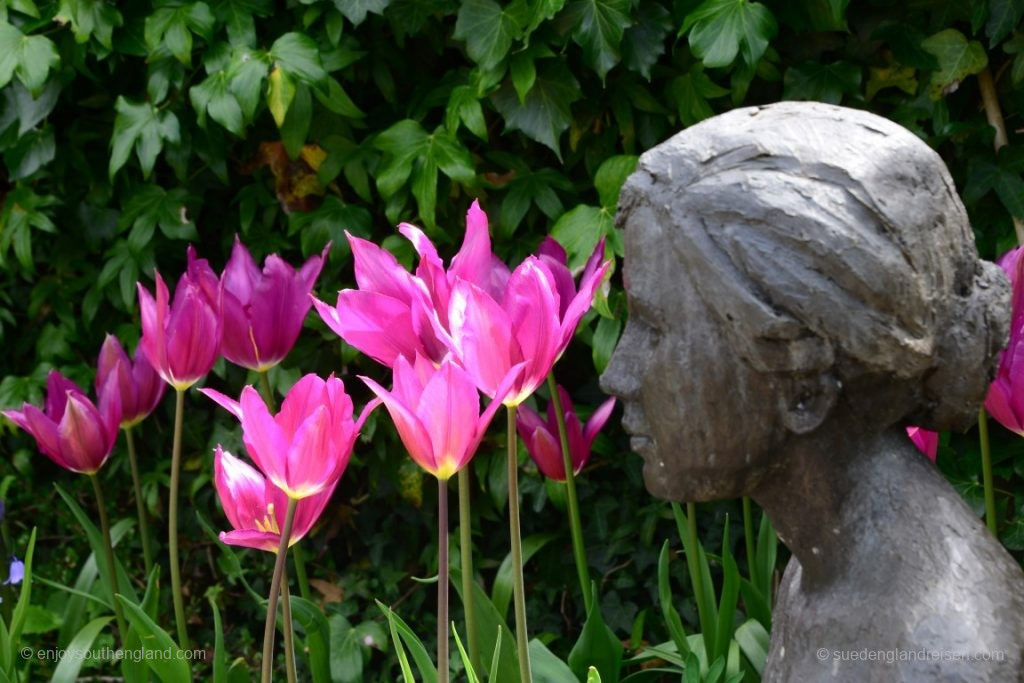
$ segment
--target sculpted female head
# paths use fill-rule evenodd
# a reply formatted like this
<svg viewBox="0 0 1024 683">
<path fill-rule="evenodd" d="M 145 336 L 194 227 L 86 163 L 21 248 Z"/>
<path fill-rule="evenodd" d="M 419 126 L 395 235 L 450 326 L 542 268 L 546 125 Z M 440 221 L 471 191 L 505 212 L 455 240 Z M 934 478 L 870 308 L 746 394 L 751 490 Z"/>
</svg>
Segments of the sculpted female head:
<svg viewBox="0 0 1024 683">
<path fill-rule="evenodd" d="M 1007 331 L 1009 291 L 1000 269 L 978 259 L 968 218 L 940 157 L 909 131 L 869 113 L 820 104 L 783 103 L 766 107 L 736 110 L 688 129 L 646 153 L 622 191 L 618 221 L 626 234 L 625 284 L 629 303 L 629 323 L 601 383 L 625 403 L 624 427 L 633 435 L 631 446 L 645 458 L 645 481 L 654 494 L 673 499 L 703 500 L 747 494 L 791 439 L 829 429 L 840 415 L 843 423 L 878 432 L 903 423 L 943 429 L 963 424 L 975 415 Z"/>
</svg>

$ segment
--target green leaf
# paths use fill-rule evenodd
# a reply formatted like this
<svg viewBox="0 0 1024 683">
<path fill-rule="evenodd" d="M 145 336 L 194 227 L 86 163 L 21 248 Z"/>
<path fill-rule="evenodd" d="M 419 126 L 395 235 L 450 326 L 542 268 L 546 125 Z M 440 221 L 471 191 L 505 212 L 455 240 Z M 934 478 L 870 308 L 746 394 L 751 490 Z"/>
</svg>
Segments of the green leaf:
<svg viewBox="0 0 1024 683">
<path fill-rule="evenodd" d="M 519 130 L 532 139 L 548 147 L 561 159 L 561 151 L 557 140 L 573 121 L 569 105 L 582 97 L 578 83 L 562 60 L 545 59 L 539 60 L 536 80 L 533 87 L 527 95 L 524 102 L 520 103 L 513 84 L 506 82 L 492 97 L 492 102 L 504 119 L 508 129 Z"/>
<path fill-rule="evenodd" d="M 180 62 L 187 67 L 191 64 L 191 54 L 193 46 L 193 32 L 209 40 L 215 21 L 213 14 L 205 2 L 198 2 L 187 5 L 161 7 L 145 18 L 144 39 L 152 58 L 160 47 L 164 48 Z"/>
<path fill-rule="evenodd" d="M 294 621 L 305 641 L 305 647 L 296 647 L 297 651 L 305 653 L 313 683 L 326 683 L 331 680 L 330 669 L 330 628 L 326 618 L 319 606 L 300 597 L 292 595 L 290 600 Z M 283 617 L 279 616 L 278 621 L 279 628 L 284 628 Z"/>
<path fill-rule="evenodd" d="M 19 180 L 27 178 L 54 159 L 56 151 L 53 127 L 48 126 L 40 131 L 33 131 L 19 138 L 16 144 L 3 152 L 3 159 L 11 180 Z"/>
<path fill-rule="evenodd" d="M 2 639 L 4 644 L 12 650 L 19 644 L 22 632 L 27 616 L 27 612 L 31 604 L 31 596 L 33 580 L 33 563 L 36 538 L 36 528 L 33 527 L 25 554 L 24 565 L 24 572 L 19 596 L 11 616 L 9 632 L 4 633 L 7 637 Z M 0 619 L 0 627 L 4 620 Z"/>
<path fill-rule="evenodd" d="M 602 683 L 602 679 L 600 674 L 598 670 L 594 667 L 590 667 L 587 673 L 586 683 Z"/>
<path fill-rule="evenodd" d="M 82 44 L 87 42 L 93 35 L 101 45 L 108 50 L 112 49 L 112 36 L 113 28 L 123 25 L 123 18 L 119 11 L 110 3 L 103 0 L 61 0 L 54 21 L 61 23 L 70 23 L 72 28 L 76 43 Z"/>
<path fill-rule="evenodd" d="M 533 683 L 578 683 L 578 679 L 571 669 L 560 659 L 555 655 L 539 640 L 535 638 L 528 645 L 533 677 Z"/>
<path fill-rule="evenodd" d="M 579 638 L 568 655 L 568 664 L 579 679 L 587 678 L 587 669 L 592 666 L 596 667 L 601 674 L 601 678 L 611 681 L 618 681 L 622 661 L 623 645 L 603 620 L 595 583 L 591 589 L 591 607 Z"/>
<path fill-rule="evenodd" d="M 467 51 L 470 57 L 485 70 L 492 69 L 501 63 L 514 41 L 521 38 L 523 17 L 517 13 L 515 3 L 503 6 L 492 0 L 463 0 L 458 14 L 453 37 L 460 40 L 465 40 Z"/>
<path fill-rule="evenodd" d="M 462 642 L 454 622 L 451 622 L 451 628 L 452 634 L 456 642 L 457 648 L 468 680 L 467 683 L 480 683 L 480 679 L 476 673 L 469 656 Z"/>
<path fill-rule="evenodd" d="M 745 0 L 707 0 L 686 17 L 679 35 L 689 31 L 689 44 L 695 55 L 702 60 L 705 67 L 722 67 L 731 65 L 739 52 L 747 65 L 756 65 L 766 50 L 769 41 L 778 31 L 778 25 L 770 10 L 762 4 Z"/>
<path fill-rule="evenodd" d="M 962 33 L 955 29 L 945 29 L 925 39 L 920 46 L 938 60 L 939 68 L 933 73 L 929 86 L 929 94 L 933 100 L 937 100 L 956 89 L 961 81 L 968 76 L 980 72 L 988 65 L 987 54 L 979 41 L 969 41 Z"/>
<path fill-rule="evenodd" d="M 117 223 L 119 233 L 131 228 L 132 234 L 139 233 L 150 237 L 157 226 L 168 239 L 185 240 L 195 240 L 199 238 L 194 223 L 188 219 L 185 203 L 187 196 L 186 190 L 180 188 L 169 191 L 155 185 L 145 185 L 135 189 L 126 203 Z M 134 238 L 142 247 L 149 239 Z M 134 241 L 129 236 L 129 242 Z"/>
<path fill-rule="evenodd" d="M 659 604 L 666 627 L 679 653 L 684 656 L 689 653 L 689 649 L 686 632 L 680 617 L 673 603 L 673 596 L 670 582 L 669 561 L 669 541 L 665 539 L 659 556 L 658 569 L 658 584 Z"/>
<path fill-rule="evenodd" d="M 984 29 L 989 38 L 989 47 L 993 48 L 1011 33 L 1024 16 L 1024 0 L 988 0 L 988 18 Z"/>
<path fill-rule="evenodd" d="M 621 333 L 622 323 L 620 318 L 601 317 L 594 333 L 592 343 L 592 358 L 597 374 L 603 373 L 609 363 Z"/>
<path fill-rule="evenodd" d="M 603 81 L 608 71 L 620 61 L 621 56 L 620 47 L 625 29 L 633 24 L 630 14 L 631 0 L 576 0 L 566 7 L 567 20 L 574 26 L 572 38 L 583 49 L 584 59 L 588 66 L 594 70 Z"/>
<path fill-rule="evenodd" d="M 452 135 L 456 134 L 460 123 L 464 125 L 475 135 L 485 141 L 489 139 L 482 108 L 476 94 L 475 89 L 467 85 L 461 85 L 453 89 L 446 108 L 445 126 Z"/>
<path fill-rule="evenodd" d="M 514 577 L 511 553 L 507 553 L 502 561 L 495 576 L 491 597 L 492 602 L 503 619 L 507 618 L 509 605 L 512 598 Z M 555 538 L 557 534 L 548 533 L 544 534 L 533 534 L 522 539 L 522 566 L 526 565 L 533 555 Z"/>
<path fill-rule="evenodd" d="M 749 619 L 735 630 L 734 637 L 744 655 L 758 674 L 762 674 L 767 657 L 770 641 L 769 632 L 756 619 Z"/>
<path fill-rule="evenodd" d="M 594 178 L 594 184 L 599 196 L 601 206 L 613 214 L 617 206 L 621 187 L 630 174 L 635 170 L 638 159 L 637 155 L 618 155 L 606 158 L 598 168 Z"/>
<path fill-rule="evenodd" d="M 328 75 L 322 65 L 318 46 L 311 38 L 301 33 L 289 32 L 278 38 L 271 47 L 270 54 L 276 65 L 274 71 L 276 72 L 278 67 L 293 80 L 312 86 L 323 85 Z"/>
<path fill-rule="evenodd" d="M 210 117 L 231 132 L 240 137 L 244 135 L 244 121 L 243 112 L 235 96 L 231 90 L 231 79 L 227 71 L 216 71 L 199 84 L 190 89 L 189 94 L 191 102 L 197 113 L 197 119 L 200 126 L 205 127 L 206 114 L 209 112 Z"/>
<path fill-rule="evenodd" d="M 288 110 L 295 96 L 296 88 L 290 77 L 279 67 L 275 67 L 271 72 L 268 79 L 267 103 L 275 122 L 279 128 L 284 125 Z"/>
<path fill-rule="evenodd" d="M 86 652 L 90 650 L 95 639 L 107 624 L 111 621 L 113 617 L 99 617 L 86 624 L 74 637 L 65 649 L 69 652 Z M 61 659 L 51 678 L 51 683 L 73 683 L 78 680 L 78 674 L 85 661 L 84 657 L 66 657 Z"/>
<path fill-rule="evenodd" d="M 1019 171 L 1007 167 L 1008 164 L 995 164 L 975 158 L 968 165 L 968 180 L 963 192 L 964 201 L 972 205 L 993 189 L 1006 209 L 1017 218 L 1024 219 L 1024 182 Z M 1001 155 L 999 161 L 1003 161 L 1005 157 Z"/>
<path fill-rule="evenodd" d="M 869 101 L 881 90 L 892 87 L 898 88 L 909 95 L 913 95 L 917 92 L 918 84 L 916 76 L 916 70 L 912 67 L 895 64 L 887 67 L 879 68 L 873 67 L 869 69 L 869 77 L 866 89 L 866 96 Z"/>
<path fill-rule="evenodd" d="M 391 4 L 391 0 L 334 0 L 334 6 L 356 27 L 365 20 L 367 13 L 382 14 L 387 7 Z"/>
<path fill-rule="evenodd" d="M 737 602 L 738 602 L 740 577 L 738 568 L 729 546 L 729 528 L 727 515 L 724 527 L 721 553 L 723 576 L 722 588 L 719 600 L 715 639 L 716 651 L 709 654 L 709 659 L 714 660 L 726 657 L 733 637 Z"/>
<path fill-rule="evenodd" d="M 871 35 L 872 39 L 877 39 L 885 41 L 891 50 L 896 61 L 904 65 L 920 69 L 938 69 L 938 62 L 935 57 L 920 46 L 926 37 L 917 27 L 903 23 L 887 23 L 875 30 Z"/>
<path fill-rule="evenodd" d="M 212 672 L 213 678 L 213 683 L 228 683 L 228 664 L 227 666 L 228 655 L 224 644 L 223 629 L 220 611 L 217 605 L 211 590 L 207 590 L 207 598 L 213 614 L 214 626 L 214 648 Z"/>
<path fill-rule="evenodd" d="M 671 14 L 662 4 L 650 3 L 641 5 L 637 13 L 635 23 L 625 30 L 621 47 L 623 64 L 630 70 L 638 73 L 649 81 L 651 77 L 651 69 L 666 50 L 665 40 L 673 26 Z"/>
<path fill-rule="evenodd" d="M 423 683 L 437 683 L 437 671 L 426 649 L 417 635 L 395 612 L 378 600 L 376 602 L 379 609 L 384 613 L 395 632 L 400 636 L 401 640 L 409 649 L 420 673 Z"/>
<path fill-rule="evenodd" d="M 127 160 L 133 146 L 140 163 L 144 178 L 148 178 L 152 171 L 157 157 L 163 147 L 164 142 L 175 144 L 180 140 L 178 120 L 172 112 L 159 110 L 150 103 L 133 103 L 119 96 L 115 104 L 116 114 L 111 142 L 112 151 L 109 166 L 109 176 L 112 178 Z"/>
<path fill-rule="evenodd" d="M 256 44 L 256 37 L 254 17 L 265 17 L 272 13 L 273 7 L 271 0 L 221 0 L 213 5 L 217 11 L 223 18 L 227 31 L 228 40 L 232 46 L 246 46 L 251 47 Z"/>
<path fill-rule="evenodd" d="M 300 84 L 296 89 L 295 95 L 280 128 L 281 139 L 286 151 L 291 159 L 296 159 L 307 139 L 312 119 L 312 98 L 309 87 Z"/>
<path fill-rule="evenodd" d="M 142 650 L 147 653 L 159 653 L 159 656 L 147 656 L 144 660 L 162 682 L 169 683 L 192 680 L 189 661 L 170 635 L 156 624 L 137 604 L 122 595 L 118 595 L 117 599 L 121 602 L 125 617 L 133 629 L 139 633 Z M 171 657 L 165 656 L 169 652 Z"/>
<path fill-rule="evenodd" d="M 861 81 L 861 71 L 859 66 L 846 61 L 839 61 L 829 64 L 822 64 L 815 62 L 807 62 L 801 65 L 791 67 L 785 72 L 783 98 L 793 100 L 807 100 L 824 102 L 832 104 L 839 104 L 844 95 L 856 94 L 859 90 Z"/>
<path fill-rule="evenodd" d="M 329 620 L 330 632 L 330 663 L 331 679 L 336 683 L 359 683 L 363 678 L 363 656 L 362 647 L 358 640 L 357 632 L 352 627 L 348 620 L 342 614 L 336 614 L 331 616 Z"/>
<path fill-rule="evenodd" d="M 15 27 L 5 22 L 0 22 L 0 89 L 10 82 L 12 75 L 16 75 L 24 86 L 35 97 L 41 93 L 50 69 L 55 68 L 60 64 L 60 56 L 53 42 L 48 37 L 37 35 L 25 36 Z"/>
<path fill-rule="evenodd" d="M 591 255 L 599 240 L 613 229 L 613 210 L 585 205 L 579 205 L 562 215 L 551 229 L 551 236 L 565 248 L 569 258 L 569 267 L 574 270 L 582 266 Z"/>
<path fill-rule="evenodd" d="M 319 88 L 313 91 L 318 101 L 325 106 L 328 110 L 345 117 L 352 118 L 364 118 L 365 114 L 351 99 L 342 86 L 336 79 L 328 77 L 327 82 L 327 92 L 323 93 Z"/>
<path fill-rule="evenodd" d="M 491 672 L 497 672 L 497 677 L 491 676 L 488 683 L 518 683 L 520 678 L 516 646 L 514 635 L 509 630 L 503 619 L 483 589 L 474 580 L 472 584 L 478 643 L 481 653 L 493 652 Z M 463 591 L 460 567 L 456 565 L 450 567 L 452 584 L 461 597 Z M 494 459 L 504 461 L 503 457 Z M 536 668 L 533 673 L 537 675 Z"/>
<path fill-rule="evenodd" d="M 694 64 L 687 73 L 673 79 L 668 85 L 668 95 L 675 102 L 679 119 L 683 124 L 688 126 L 699 122 L 714 115 L 714 111 L 707 99 L 722 97 L 730 93 L 729 91 L 717 85 L 709 78 L 700 64 Z"/>
</svg>

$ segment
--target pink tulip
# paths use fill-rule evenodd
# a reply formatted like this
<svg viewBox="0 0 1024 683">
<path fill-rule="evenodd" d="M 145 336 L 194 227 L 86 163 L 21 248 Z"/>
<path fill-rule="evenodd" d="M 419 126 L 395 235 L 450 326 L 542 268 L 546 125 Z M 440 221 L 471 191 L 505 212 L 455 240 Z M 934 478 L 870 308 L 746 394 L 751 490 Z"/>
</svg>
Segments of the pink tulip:
<svg viewBox="0 0 1024 683">
<path fill-rule="evenodd" d="M 223 327 L 220 309 L 221 291 L 219 281 L 205 259 L 198 259 L 191 245 L 188 249 L 188 265 L 186 273 L 180 278 L 175 293 L 173 305 L 169 306 L 168 290 L 160 275 L 156 273 L 156 300 L 141 284 L 137 284 L 141 311 L 142 329 L 141 348 L 162 379 L 178 390 L 185 390 L 208 373 L 218 358 Z"/>
<path fill-rule="evenodd" d="M 95 382 L 98 395 L 102 398 L 105 392 L 117 392 L 122 409 L 121 426 L 127 428 L 131 427 L 139 423 L 153 411 L 163 396 L 166 386 L 142 352 L 137 347 L 133 363 L 129 358 L 116 337 L 108 334 L 101 348 L 98 360 L 98 368 Z"/>
<path fill-rule="evenodd" d="M 78 473 L 93 474 L 102 466 L 113 450 L 121 419 L 121 406 L 116 392 L 108 392 L 100 397 L 100 404 L 98 409 L 76 384 L 55 371 L 51 371 L 48 377 L 44 412 L 26 402 L 21 410 L 7 410 L 2 413 L 36 439 L 39 450 L 61 467 Z"/>
<path fill-rule="evenodd" d="M 399 355 L 394 366 L 394 388 L 390 393 L 372 379 L 360 377 L 387 407 L 402 441 L 413 460 L 424 469 L 439 479 L 446 480 L 469 463 L 501 401 L 491 401 L 481 415 L 477 387 L 465 371 L 446 358 L 437 368 L 429 359 L 417 355 L 415 366 Z M 511 369 L 498 388 L 499 396 L 508 391 L 521 370 L 521 365 Z"/>
<path fill-rule="evenodd" d="M 906 428 L 907 434 L 921 452 L 930 460 L 934 463 L 936 460 L 939 441 L 939 437 L 938 433 L 921 428 L 912 426 Z"/>
<path fill-rule="evenodd" d="M 562 319 L 579 319 L 590 308 L 595 292 L 600 285 L 611 263 L 602 263 L 605 246 L 605 238 L 601 238 L 585 265 L 580 280 L 580 286 L 578 292 L 571 272 L 567 265 L 567 255 L 563 247 L 555 240 L 548 235 L 537 250 L 537 257 L 548 267 L 556 286 L 559 297 L 559 309 Z M 575 332 L 576 323 L 565 327 L 564 332 L 568 337 L 563 339 L 563 349 L 567 346 Z"/>
<path fill-rule="evenodd" d="M 246 248 L 236 236 L 232 254 L 222 275 L 224 328 L 221 351 L 229 361 L 251 370 L 264 371 L 279 363 L 293 347 L 312 303 L 309 295 L 321 270 L 330 245 L 320 255 L 312 257 L 297 271 L 276 254 L 268 256 L 261 271 Z"/>
<path fill-rule="evenodd" d="M 415 276 L 405 270 L 389 252 L 365 240 L 348 235 L 353 254 L 358 288 L 340 291 L 334 308 L 316 299 L 313 304 L 325 322 L 347 342 L 383 364 L 392 367 L 397 357 L 402 355 L 411 363 L 419 354 L 439 363 L 447 354 L 447 310 L 451 289 L 457 279 L 465 279 L 478 285 L 493 296 L 499 296 L 509 276 L 507 267 L 491 253 L 486 215 L 475 200 L 467 214 L 467 228 L 462 246 L 447 270 L 432 243 L 419 228 L 404 222 L 398 228 L 412 243 L 421 258 Z"/>
<path fill-rule="evenodd" d="M 372 402 L 366 406 L 357 421 L 353 422 L 353 405 L 341 381 L 332 375 L 325 381 L 312 373 L 299 380 L 287 394 L 277 415 L 271 415 L 259 393 L 251 386 L 245 386 L 238 402 L 212 389 L 201 389 L 203 393 L 234 414 L 242 424 L 244 443 L 253 461 L 272 483 L 294 499 L 303 499 L 317 494 L 333 486 L 347 466 L 355 440 L 365 420 L 379 401 Z"/>
<path fill-rule="evenodd" d="M 225 513 L 235 530 L 227 532 L 220 532 L 219 539 L 227 544 L 254 548 L 274 553 L 278 552 L 288 504 L 288 496 L 256 470 L 219 446 L 215 449 L 215 486 Z M 316 494 L 302 499 L 297 505 L 289 542 L 289 548 L 303 538 L 317 521 L 328 503 L 335 488 L 333 484 Z"/>
<path fill-rule="evenodd" d="M 566 479 L 564 463 L 558 428 L 557 418 L 553 401 L 548 403 L 547 422 L 543 421 L 537 413 L 524 404 L 517 412 L 517 430 L 525 445 L 528 452 L 542 474 L 551 479 L 562 482 Z M 559 390 L 565 420 L 570 454 L 573 465 L 573 473 L 578 474 L 589 460 L 593 441 L 610 416 L 615 404 L 615 398 L 608 399 L 595 410 L 583 427 L 575 411 L 568 393 L 559 385 Z"/>
<path fill-rule="evenodd" d="M 1024 248 L 1018 247 L 1006 253 L 997 262 L 1009 276 L 1013 290 L 1012 297 L 1012 311 L 1009 344 L 1001 353 L 995 379 L 990 386 L 984 405 L 989 414 L 1008 429 L 1024 437 L 1024 272 L 1024 260 L 1022 256 Z"/>
</svg>

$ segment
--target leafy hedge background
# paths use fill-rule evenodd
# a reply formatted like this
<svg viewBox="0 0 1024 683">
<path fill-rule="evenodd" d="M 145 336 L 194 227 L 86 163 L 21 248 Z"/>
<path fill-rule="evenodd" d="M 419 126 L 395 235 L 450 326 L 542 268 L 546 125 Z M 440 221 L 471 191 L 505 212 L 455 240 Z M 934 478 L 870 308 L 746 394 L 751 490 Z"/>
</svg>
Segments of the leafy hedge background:
<svg viewBox="0 0 1024 683">
<path fill-rule="evenodd" d="M 470 200 L 478 197 L 491 218 L 494 248 L 507 262 L 517 262 L 551 232 L 580 265 L 602 235 L 621 258 L 621 241 L 612 226 L 619 187 L 642 151 L 718 111 L 784 99 L 812 99 L 872 110 L 911 129 L 942 153 L 966 202 L 983 257 L 993 258 L 1017 243 L 1014 220 L 1024 220 L 1024 31 L 1024 0 L 766 0 L 512 0 L 357 0 L 140 2 L 0 0 L 0 345 L 0 409 L 39 400 L 46 373 L 55 366 L 86 386 L 106 331 L 134 346 L 140 332 L 134 283 L 150 285 L 155 267 L 172 280 L 182 270 L 189 241 L 220 271 L 237 233 L 258 257 L 276 251 L 294 262 L 333 244 L 316 293 L 325 300 L 354 283 L 345 232 L 382 242 L 408 265 L 413 252 L 393 228 L 402 219 L 421 225 L 448 255 L 460 241 Z M 329 615 L 335 680 L 392 680 L 392 661 L 373 597 L 394 605 L 426 634 L 433 629 L 432 589 L 411 579 L 428 574 L 436 556 L 432 492 L 383 418 L 370 424 L 321 527 L 305 544 L 311 577 Z M 674 531 L 667 505 L 648 496 L 622 430 L 608 426 L 579 485 L 591 565 L 598 573 L 606 621 L 630 648 L 667 638 L 656 609 L 656 551 Z M 225 527 L 210 481 L 215 443 L 241 451 L 239 432 L 206 400 L 192 392 L 186 431 L 186 511 L 182 524 L 185 581 L 192 612 L 209 615 L 206 594 L 229 609 L 225 627 L 231 653 L 253 661 L 261 614 L 244 591 L 244 577 L 262 594 L 270 562 L 259 553 L 225 554 L 202 526 Z M 40 526 L 36 571 L 50 580 L 72 585 L 89 548 L 51 486 L 54 479 L 86 498 L 88 485 L 40 458 L 30 440 L 5 422 L 0 443 L 5 546 L 23 550 L 31 526 Z M 527 567 L 530 625 L 564 656 L 583 622 L 559 499 L 525 462 L 523 527 L 537 551 Z M 624 297 L 618 275 L 555 371 L 580 405 L 594 407 L 601 397 L 596 385 L 625 321 Z M 474 461 L 477 565 L 490 581 L 506 551 L 502 439 L 494 433 Z M 312 315 L 297 348 L 271 378 L 282 391 L 303 372 L 338 373 L 364 402 L 357 372 L 381 377 L 380 368 L 339 341 Z M 1024 550 L 1024 452 L 1019 439 L 993 425 L 1001 540 L 1020 559 Z M 172 408 L 167 400 L 142 432 L 146 504 L 163 526 Z M 944 437 L 938 464 L 976 510 L 982 510 L 975 431 Z M 39 643 L 65 644 L 78 627 L 64 616 L 65 593 L 40 588 L 50 607 L 33 612 Z M 133 516 L 127 464 L 116 455 L 101 474 L 116 501 L 115 519 Z M 701 506 L 701 536 L 714 540 L 740 517 L 735 502 Z M 233 394 L 252 377 L 221 362 L 207 382 Z M 210 619 L 192 628 L 201 644 L 212 644 Z M 684 621 L 696 623 L 691 599 L 680 596 Z M 741 526 L 730 535 L 742 557 Z"/>
</svg>

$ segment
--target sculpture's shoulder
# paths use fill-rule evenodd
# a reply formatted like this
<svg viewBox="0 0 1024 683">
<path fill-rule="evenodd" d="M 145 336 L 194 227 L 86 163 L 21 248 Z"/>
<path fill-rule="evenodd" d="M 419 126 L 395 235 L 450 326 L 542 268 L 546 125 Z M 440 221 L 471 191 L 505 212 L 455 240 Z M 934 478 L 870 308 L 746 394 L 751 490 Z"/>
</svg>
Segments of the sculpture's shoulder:
<svg viewBox="0 0 1024 683">
<path fill-rule="evenodd" d="M 764 681 L 833 681 L 852 682 L 928 680 L 998 682 L 1024 681 L 1024 573 L 1001 547 L 967 536 L 949 545 L 949 560 L 941 566 L 916 567 L 880 558 L 875 571 L 861 567 L 853 568 L 860 580 L 841 580 L 827 586 L 806 586 L 802 567 L 795 557 L 789 564 L 782 581 L 774 613 L 772 642 L 764 677 Z"/>
</svg>

